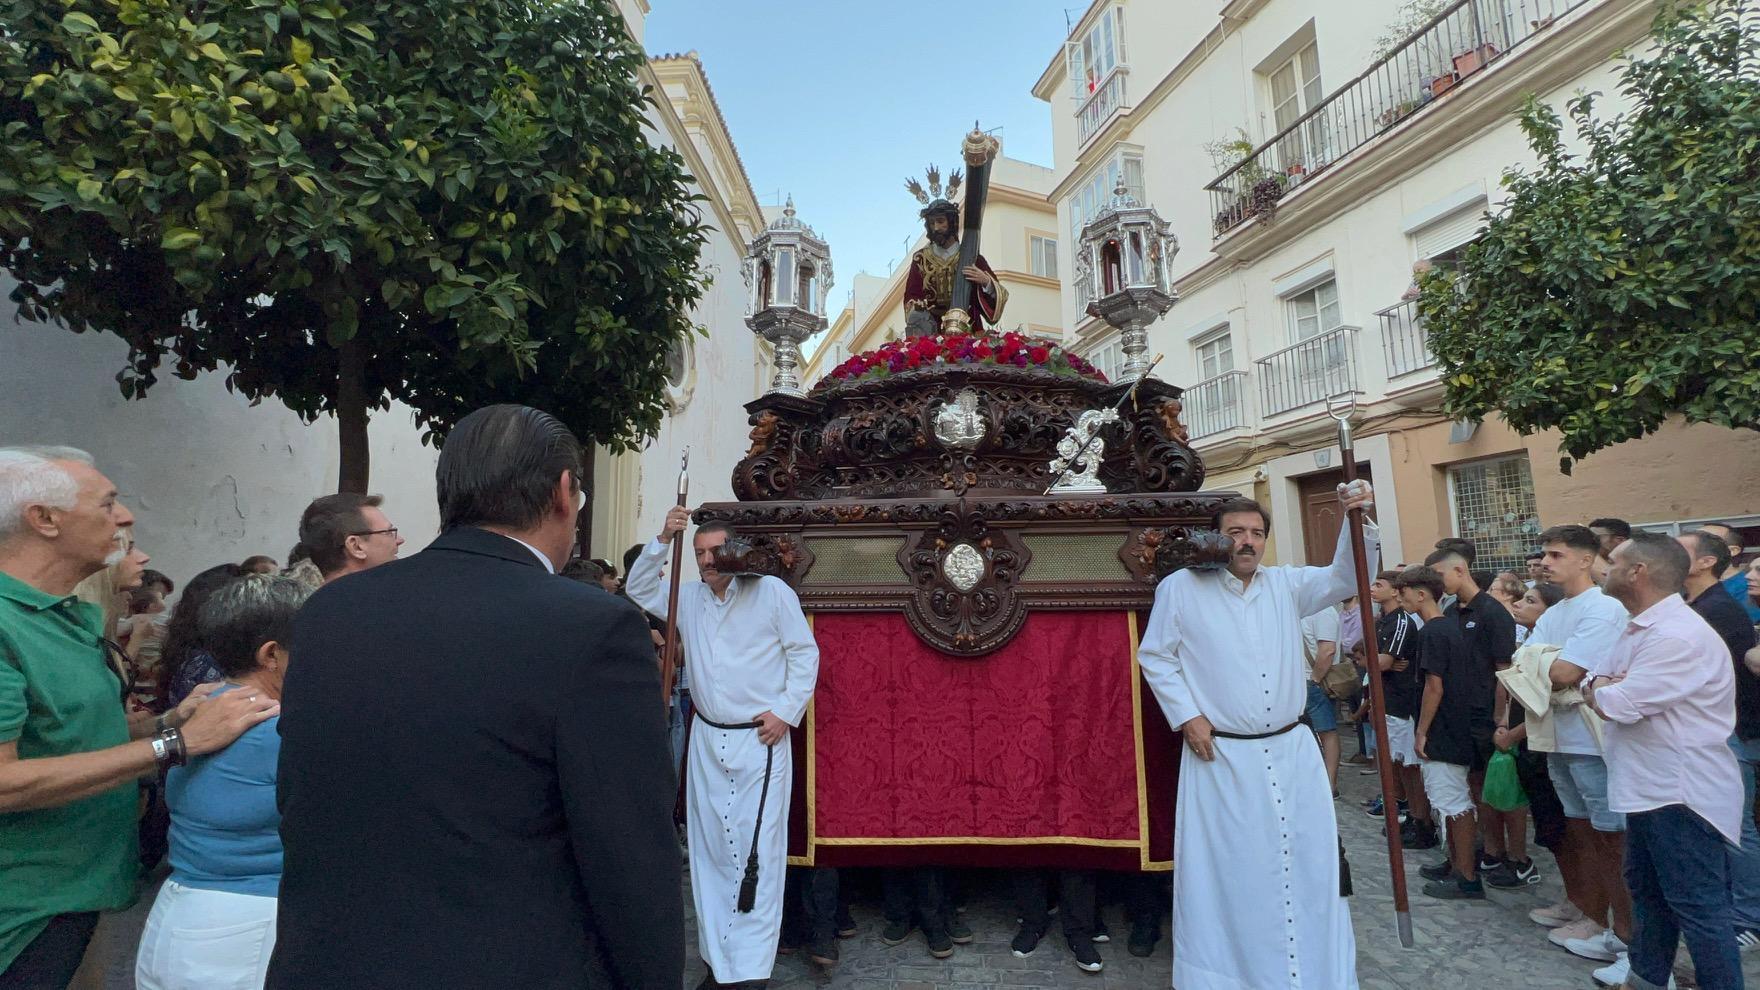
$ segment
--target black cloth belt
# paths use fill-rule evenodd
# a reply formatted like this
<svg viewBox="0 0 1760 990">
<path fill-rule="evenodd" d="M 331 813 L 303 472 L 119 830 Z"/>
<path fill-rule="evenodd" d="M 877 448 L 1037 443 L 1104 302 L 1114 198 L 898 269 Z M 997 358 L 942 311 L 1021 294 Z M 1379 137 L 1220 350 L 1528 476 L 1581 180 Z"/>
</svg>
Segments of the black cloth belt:
<svg viewBox="0 0 1760 990">
<path fill-rule="evenodd" d="M 754 908 L 759 872 L 759 841 L 771 774 L 773 769 L 775 745 L 767 745 L 765 774 L 762 785 L 750 850 L 736 901 L 736 913 L 750 913 Z M 710 719 L 698 708 L 693 712 L 696 717 L 713 728 L 726 731 L 753 730 L 761 728 L 761 722 L 720 723 Z"/>
<path fill-rule="evenodd" d="M 1291 731 L 1302 723 L 1298 720 L 1283 727 L 1265 732 L 1249 734 L 1229 732 L 1212 728 L 1213 736 L 1224 738 L 1240 740 L 1258 740 L 1281 735 Z"/>
</svg>

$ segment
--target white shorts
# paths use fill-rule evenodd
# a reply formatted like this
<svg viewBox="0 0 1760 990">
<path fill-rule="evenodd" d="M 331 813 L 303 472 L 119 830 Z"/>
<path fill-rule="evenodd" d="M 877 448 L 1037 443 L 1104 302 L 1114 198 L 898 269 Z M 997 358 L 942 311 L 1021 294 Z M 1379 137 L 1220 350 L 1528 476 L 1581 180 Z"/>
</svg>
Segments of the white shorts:
<svg viewBox="0 0 1760 990">
<path fill-rule="evenodd" d="M 167 879 L 160 890 L 148 916 L 138 950 L 135 970 L 136 984 L 141 990 L 178 990 L 193 987 L 215 990 L 262 987 L 275 939 L 278 898 L 188 887 Z"/>
<path fill-rule="evenodd" d="M 1429 760 L 1421 763 L 1423 783 L 1426 795 L 1437 817 L 1445 821 L 1473 811 L 1474 804 L 1468 785 L 1468 767 L 1461 765 Z"/>
<path fill-rule="evenodd" d="M 1415 728 L 1413 719 L 1388 715 L 1383 718 L 1386 724 L 1389 743 L 1389 758 L 1394 763 L 1416 768 L 1421 762 L 1415 751 Z"/>
</svg>

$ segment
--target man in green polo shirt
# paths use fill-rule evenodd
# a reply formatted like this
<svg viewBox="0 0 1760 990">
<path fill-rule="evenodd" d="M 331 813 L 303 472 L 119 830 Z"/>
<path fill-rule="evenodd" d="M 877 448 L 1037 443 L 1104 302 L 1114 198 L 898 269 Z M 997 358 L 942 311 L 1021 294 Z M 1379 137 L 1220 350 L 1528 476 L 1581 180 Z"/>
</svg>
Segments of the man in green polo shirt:
<svg viewBox="0 0 1760 990">
<path fill-rule="evenodd" d="M 80 963 L 100 911 L 126 907 L 136 895 L 136 779 L 191 756 L 222 749 L 250 726 L 278 713 L 278 705 L 245 691 L 195 697 L 133 741 L 121 701 L 123 686 L 103 655 L 100 609 L 71 597 L 74 585 L 118 558 L 118 532 L 134 522 L 111 483 L 82 451 L 57 447 L 0 447 L 0 990 L 63 990 Z"/>
</svg>

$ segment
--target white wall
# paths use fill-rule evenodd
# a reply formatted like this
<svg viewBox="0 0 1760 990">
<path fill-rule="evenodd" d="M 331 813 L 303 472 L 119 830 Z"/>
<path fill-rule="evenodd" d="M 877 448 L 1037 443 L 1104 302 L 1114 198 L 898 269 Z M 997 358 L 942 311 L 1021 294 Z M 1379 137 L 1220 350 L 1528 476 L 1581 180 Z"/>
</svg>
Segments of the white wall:
<svg viewBox="0 0 1760 990">
<path fill-rule="evenodd" d="M 136 540 L 153 558 L 152 566 L 181 584 L 203 568 L 263 553 L 282 561 L 296 540 L 298 516 L 313 497 L 336 491 L 338 442 L 334 420 L 326 417 L 309 426 L 276 402 L 252 407 L 245 398 L 227 391 L 218 372 L 186 382 L 164 375 L 143 400 L 124 400 L 113 378 L 125 363 L 128 345 L 112 335 L 76 334 L 54 326 L 19 322 L 10 303 L 0 303 L 0 444 L 31 443 L 67 444 L 92 452 L 99 467 L 117 483 L 127 506 L 137 515 Z M 385 510 L 406 540 L 406 555 L 431 541 L 439 523 L 432 478 L 437 451 L 423 446 L 407 406 L 376 414 L 370 425 L 372 490 L 386 496 Z M 13 285 L 0 277 L 0 297 Z"/>
<path fill-rule="evenodd" d="M 723 232 L 714 233 L 701 258 L 714 280 L 692 317 L 711 331 L 708 339 L 699 338 L 694 348 L 694 364 L 684 406 L 667 417 L 657 437 L 639 453 L 601 460 L 595 486 L 594 554 L 621 564 L 621 555 L 630 544 L 650 540 L 658 531 L 668 508 L 674 504 L 678 468 L 684 447 L 690 446 L 690 501 L 693 507 L 709 501 L 732 501 L 731 471 L 749 447 L 747 415 L 742 407 L 768 389 L 767 366 L 755 335 L 744 325 L 745 291 L 738 271 L 743 248 Z M 634 505 L 627 500 L 631 491 L 637 493 Z"/>
</svg>

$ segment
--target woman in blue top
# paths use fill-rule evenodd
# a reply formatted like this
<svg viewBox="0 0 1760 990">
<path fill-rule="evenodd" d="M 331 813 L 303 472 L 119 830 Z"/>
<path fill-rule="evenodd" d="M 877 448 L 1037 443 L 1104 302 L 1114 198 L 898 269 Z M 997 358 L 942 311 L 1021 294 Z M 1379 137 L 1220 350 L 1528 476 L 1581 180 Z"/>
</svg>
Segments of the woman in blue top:
<svg viewBox="0 0 1760 990">
<path fill-rule="evenodd" d="M 165 795 L 170 812 L 169 853 L 173 872 L 160 891 L 147 920 L 135 966 L 138 990 L 251 990 L 262 987 L 273 946 L 282 857 L 275 789 L 279 746 L 278 716 L 254 726 L 227 748 L 169 770 Z M 295 579 L 251 574 L 224 585 L 200 608 L 198 638 L 227 680 L 217 691 L 242 690 L 280 700 L 293 618 L 310 591 Z"/>
</svg>

